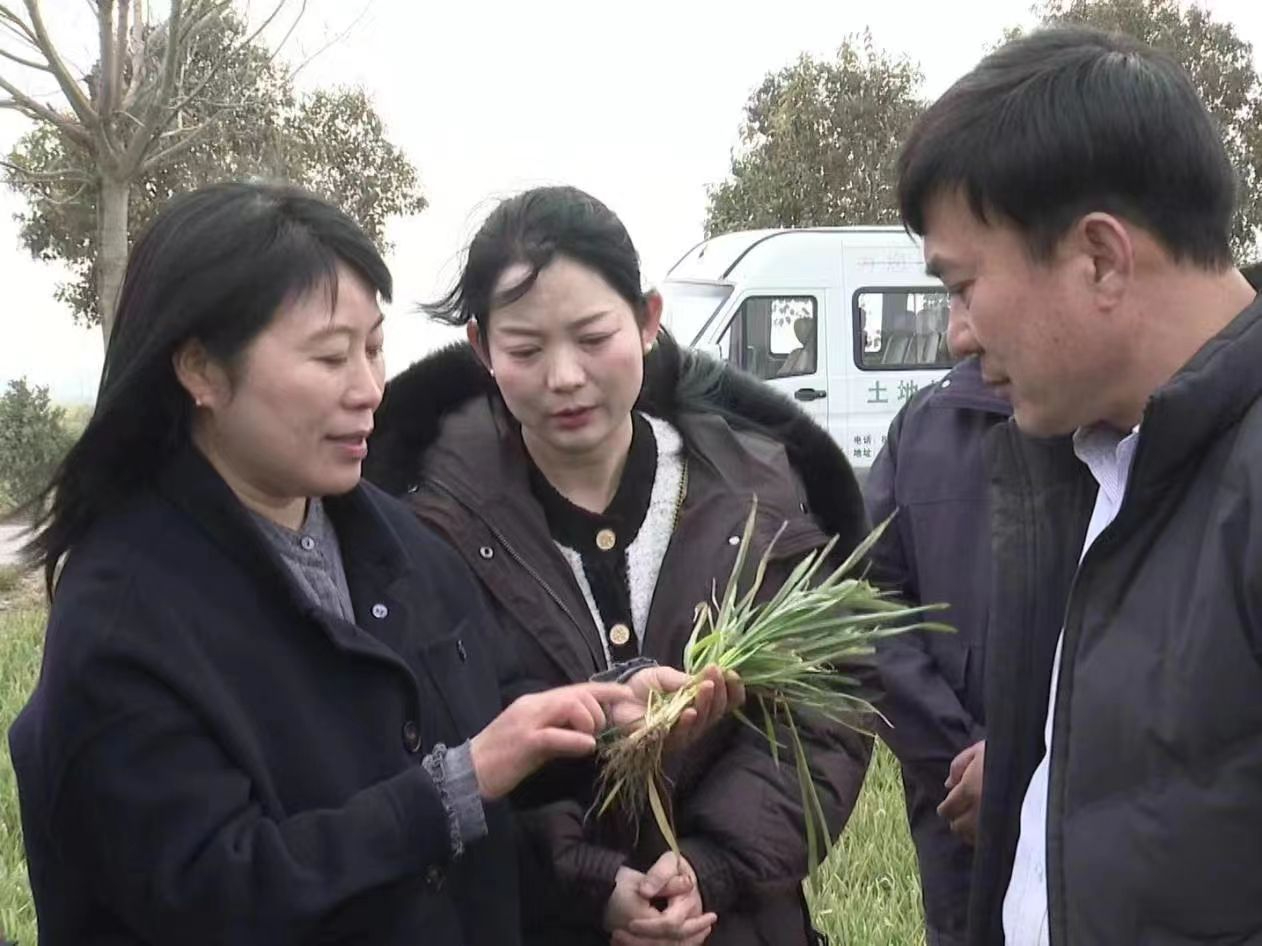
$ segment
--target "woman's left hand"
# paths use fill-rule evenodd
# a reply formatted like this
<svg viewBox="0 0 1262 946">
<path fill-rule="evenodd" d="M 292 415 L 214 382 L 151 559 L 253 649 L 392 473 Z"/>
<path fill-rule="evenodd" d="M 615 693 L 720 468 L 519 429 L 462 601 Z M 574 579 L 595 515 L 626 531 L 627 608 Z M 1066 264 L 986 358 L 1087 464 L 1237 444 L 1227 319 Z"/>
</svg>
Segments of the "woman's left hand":
<svg viewBox="0 0 1262 946">
<path fill-rule="evenodd" d="M 660 911 L 651 910 L 650 915 L 632 919 L 626 929 L 615 930 L 611 942 L 612 946 L 700 946 L 709 936 L 718 918 L 705 910 L 695 872 L 685 859 L 667 851 L 643 878 L 638 891 L 646 903 L 658 898 L 666 899 L 666 908 Z"/>
<path fill-rule="evenodd" d="M 685 747 L 700 737 L 730 712 L 741 707 L 745 700 L 745 688 L 738 675 L 732 672 L 725 674 L 717 667 L 710 666 L 700 674 L 696 694 L 690 708 L 684 712 L 672 732 L 667 744 L 667 750 L 674 751 Z M 617 725 L 631 725 L 643 716 L 644 707 L 650 692 L 673 693 L 692 682 L 693 678 L 681 671 L 670 667 L 657 666 L 644 669 L 626 681 L 639 703 L 622 703 L 611 708 L 611 719 Z"/>
</svg>

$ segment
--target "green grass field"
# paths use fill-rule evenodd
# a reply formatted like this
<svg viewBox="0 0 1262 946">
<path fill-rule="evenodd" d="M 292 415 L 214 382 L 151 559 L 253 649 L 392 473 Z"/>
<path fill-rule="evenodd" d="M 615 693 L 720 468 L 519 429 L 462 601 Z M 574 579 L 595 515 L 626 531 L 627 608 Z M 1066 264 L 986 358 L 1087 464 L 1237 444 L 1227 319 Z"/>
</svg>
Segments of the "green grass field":
<svg viewBox="0 0 1262 946">
<path fill-rule="evenodd" d="M 861 801 L 837 849 L 817 880 L 812 903 L 817 926 L 829 935 L 834 946 L 918 946 L 923 943 L 921 910 L 913 849 L 909 838 L 896 766 L 887 751 L 880 749 L 870 772 Z M 0 729 L 6 732 L 36 679 L 45 616 L 35 583 L 27 581 L 6 590 L 0 588 Z M 34 914 L 24 865 L 17 798 L 6 738 L 4 751 L 0 753 L 0 934 L 28 946 L 36 944 Z"/>
<path fill-rule="evenodd" d="M 10 575 L 0 585 L 0 728 L 5 734 L 38 676 L 40 653 L 45 617 L 36 586 L 29 582 L 19 582 Z M 18 940 L 24 946 L 35 946 L 35 921 L 24 862 L 16 788 L 5 738 L 4 749 L 0 754 L 0 936 Z"/>
</svg>

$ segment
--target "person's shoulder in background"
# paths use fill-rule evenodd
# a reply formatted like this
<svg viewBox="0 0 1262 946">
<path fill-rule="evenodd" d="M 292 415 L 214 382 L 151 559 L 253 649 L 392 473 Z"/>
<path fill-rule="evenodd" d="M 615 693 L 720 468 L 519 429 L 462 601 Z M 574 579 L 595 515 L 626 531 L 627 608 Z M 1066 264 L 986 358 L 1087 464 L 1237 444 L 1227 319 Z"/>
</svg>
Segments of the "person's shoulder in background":
<svg viewBox="0 0 1262 946">
<path fill-rule="evenodd" d="M 1262 259 L 1251 264 L 1241 268 L 1241 272 L 1255 291 L 1262 291 Z"/>
</svg>

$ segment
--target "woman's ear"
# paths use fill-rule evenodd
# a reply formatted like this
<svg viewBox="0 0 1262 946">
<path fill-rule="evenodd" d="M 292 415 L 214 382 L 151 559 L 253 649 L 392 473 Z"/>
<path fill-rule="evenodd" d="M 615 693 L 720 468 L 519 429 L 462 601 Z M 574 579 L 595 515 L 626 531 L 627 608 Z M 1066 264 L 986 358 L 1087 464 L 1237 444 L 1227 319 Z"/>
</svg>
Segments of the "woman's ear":
<svg viewBox="0 0 1262 946">
<path fill-rule="evenodd" d="M 466 325 L 467 340 L 477 356 L 490 375 L 494 376 L 494 370 L 492 366 L 488 348 L 485 343 L 485 339 L 476 321 L 471 319 Z"/>
<path fill-rule="evenodd" d="M 195 339 L 190 339 L 181 344 L 172 355 L 172 366 L 179 383 L 187 391 L 195 406 L 202 408 L 214 408 L 222 405 L 230 395 L 230 386 L 223 370 L 209 354 L 201 342 Z"/>
<path fill-rule="evenodd" d="M 649 352 L 655 343 L 661 328 L 661 322 L 663 311 L 663 298 L 657 290 L 651 290 L 644 296 L 643 317 L 640 326 L 640 330 L 645 353 Z"/>
</svg>

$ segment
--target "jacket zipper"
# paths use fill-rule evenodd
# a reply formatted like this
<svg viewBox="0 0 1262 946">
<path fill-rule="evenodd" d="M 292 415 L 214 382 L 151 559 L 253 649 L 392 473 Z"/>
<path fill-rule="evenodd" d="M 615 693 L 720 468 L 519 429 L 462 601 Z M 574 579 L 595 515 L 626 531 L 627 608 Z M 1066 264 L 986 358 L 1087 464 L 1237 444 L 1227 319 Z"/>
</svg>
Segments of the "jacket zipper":
<svg viewBox="0 0 1262 946">
<path fill-rule="evenodd" d="M 464 508 L 487 528 L 510 556 L 544 591 L 573 624 L 594 660 L 597 667 L 602 666 L 605 662 L 603 654 L 597 654 L 581 625 L 559 595 L 548 583 L 538 571 L 518 553 L 500 529 L 477 512 L 459 496 L 455 490 L 440 480 L 430 479 L 430 483 L 447 494 Z"/>
<path fill-rule="evenodd" d="M 1073 666 L 1080 640 L 1084 606 L 1081 599 L 1091 584 L 1091 566 L 1118 541 L 1133 501 L 1133 488 L 1147 441 L 1141 435 L 1132 460 L 1123 497 L 1115 516 L 1082 557 L 1069 587 L 1065 620 L 1062 630 L 1060 669 L 1054 701 L 1054 716 L 1051 746 L 1047 747 L 1049 758 L 1049 788 L 1047 820 L 1047 847 L 1049 928 L 1051 946 L 1069 942 L 1067 915 L 1064 908 L 1065 888 L 1062 844 L 1058 842 L 1056 859 L 1053 871 L 1051 826 L 1053 811 L 1057 816 L 1062 838 L 1066 790 L 1065 755 L 1071 719 L 1066 715 L 1073 690 Z"/>
<path fill-rule="evenodd" d="M 1010 427 L 1007 433 L 1008 447 L 1012 454 L 1019 476 L 1020 497 L 1025 543 L 1029 549 L 1023 574 L 1023 583 L 1019 590 L 1023 604 L 1023 623 L 1026 628 L 1037 627 L 1037 607 L 1033 590 L 1036 584 L 1030 577 L 1039 574 L 1038 563 L 1040 557 L 1037 525 L 1033 497 L 1033 481 L 1027 459 L 1021 447 L 1019 432 Z M 1046 884 L 1048 900 L 1049 943 L 1053 944 L 1059 941 L 1054 921 L 1057 915 L 1054 906 L 1055 898 L 1052 893 L 1050 861 L 1051 848 L 1050 837 L 1050 785 L 1048 816 L 1044 820 Z M 1020 656 L 1023 679 L 1032 679 L 1035 671 L 1034 662 L 1035 643 L 1027 637 Z M 1001 910 L 1012 880 L 1011 873 L 998 902 Z M 1019 794 L 1021 807 L 1029 790 L 1028 781 Z M 1048 699 L 1055 701 L 1057 694 L 1050 694 Z M 1050 754 L 1052 746 L 1047 746 L 1044 751 Z M 1043 726 L 1038 731 L 1041 738 Z M 1018 818 L 1018 836 L 1020 831 Z"/>
</svg>

